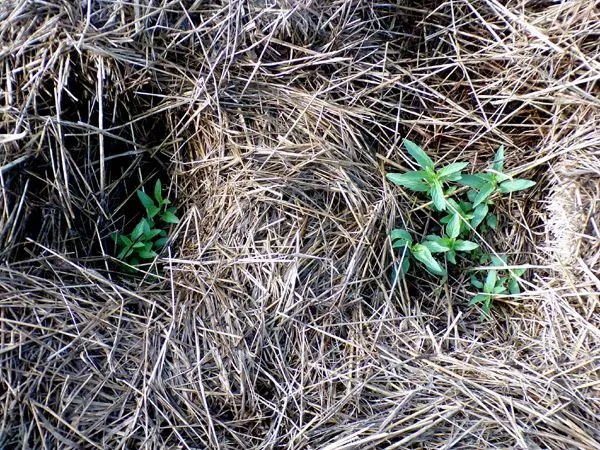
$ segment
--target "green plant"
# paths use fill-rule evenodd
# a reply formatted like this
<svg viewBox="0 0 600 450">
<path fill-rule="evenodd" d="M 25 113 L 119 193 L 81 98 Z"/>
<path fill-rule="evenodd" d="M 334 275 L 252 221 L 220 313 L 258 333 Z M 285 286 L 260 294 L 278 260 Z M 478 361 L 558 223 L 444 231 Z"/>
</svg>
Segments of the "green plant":
<svg viewBox="0 0 600 450">
<path fill-rule="evenodd" d="M 468 166 L 468 163 L 460 162 L 450 164 L 436 171 L 434 163 L 424 151 L 412 141 L 405 139 L 403 142 L 409 153 L 421 168 L 420 170 L 409 172 L 403 174 L 393 173 L 387 173 L 388 180 L 400 186 L 402 186 L 416 192 L 424 192 L 429 194 L 436 209 L 442 211 L 446 209 L 446 204 L 445 193 L 443 187 L 446 183 L 461 180 L 461 171 Z"/>
<path fill-rule="evenodd" d="M 144 260 L 150 260 L 157 257 L 158 253 L 166 244 L 168 240 L 168 235 L 165 227 L 169 224 L 179 224 L 179 218 L 174 214 L 175 208 L 169 207 L 170 201 L 162 196 L 162 186 L 159 179 L 155 184 L 152 198 L 141 190 L 137 190 L 137 196 L 145 210 L 146 214 L 129 234 L 113 233 L 112 237 L 118 248 L 117 258 L 131 266 L 138 266 Z"/>
<path fill-rule="evenodd" d="M 403 275 L 407 273 L 410 267 L 410 262 L 411 256 L 425 265 L 428 271 L 436 275 L 445 276 L 446 272 L 441 266 L 438 261 L 434 259 L 428 246 L 424 244 L 414 243 L 410 233 L 402 229 L 394 229 L 391 233 L 391 237 L 394 248 L 401 248 L 403 251 L 403 256 L 400 271 Z"/>
<path fill-rule="evenodd" d="M 485 281 L 480 281 L 475 275 L 471 276 L 471 284 L 482 291 L 474 296 L 469 303 L 469 305 L 473 305 L 482 304 L 482 318 L 489 314 L 494 296 L 505 294 L 507 290 L 503 280 L 498 277 L 498 272 L 495 270 L 488 270 Z"/>
<path fill-rule="evenodd" d="M 506 194 L 530 188 L 536 183 L 525 179 L 515 179 L 504 172 L 504 146 L 498 149 L 491 167 L 484 172 L 475 174 L 461 174 L 462 170 L 469 165 L 465 162 L 456 162 L 437 170 L 433 162 L 420 147 L 408 140 L 404 140 L 403 144 L 419 166 L 419 170 L 403 173 L 389 173 L 385 175 L 390 182 L 414 192 L 427 194 L 433 205 L 433 210 L 438 213 L 437 222 L 441 233 L 428 235 L 420 242 L 415 242 L 410 232 L 404 229 L 393 229 L 390 235 L 393 248 L 401 251 L 401 261 L 395 267 L 394 277 L 406 275 L 410 269 L 412 260 L 418 261 L 432 274 L 447 277 L 447 264 L 457 265 L 463 260 L 467 267 L 477 261 L 481 264 L 490 264 L 485 280 L 481 280 L 474 274 L 470 278 L 472 285 L 481 291 L 474 296 L 469 305 L 481 305 L 484 317 L 490 312 L 493 298 L 497 296 L 520 293 L 519 280 L 526 270 L 521 268 L 502 269 L 508 267 L 507 258 L 483 253 L 481 249 L 486 233 L 498 227 L 497 217 L 492 211 L 496 194 Z M 433 255 L 443 256 L 443 263 Z M 464 186 L 460 189 L 452 183 Z"/>
</svg>

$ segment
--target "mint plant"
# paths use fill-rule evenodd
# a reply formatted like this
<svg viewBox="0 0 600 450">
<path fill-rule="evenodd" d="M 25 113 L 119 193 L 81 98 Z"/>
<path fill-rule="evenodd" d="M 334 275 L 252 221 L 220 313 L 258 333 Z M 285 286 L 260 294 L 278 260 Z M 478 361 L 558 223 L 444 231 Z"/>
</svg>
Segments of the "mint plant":
<svg viewBox="0 0 600 450">
<path fill-rule="evenodd" d="M 424 151 L 413 142 L 406 139 L 402 142 L 410 154 L 421 168 L 421 170 L 401 174 L 395 173 L 387 173 L 388 180 L 397 185 L 405 187 L 416 192 L 425 192 L 430 196 L 436 209 L 440 211 L 446 210 L 446 203 L 444 189 L 444 184 L 451 182 L 461 180 L 461 171 L 468 166 L 468 163 L 460 162 L 450 164 L 436 171 L 434 163 Z"/>
<path fill-rule="evenodd" d="M 154 185 L 153 198 L 141 190 L 137 190 L 137 196 L 145 210 L 146 214 L 129 234 L 114 233 L 112 237 L 118 247 L 117 258 L 131 266 L 136 267 L 144 260 L 152 260 L 158 256 L 158 252 L 166 245 L 168 238 L 166 227 L 170 224 L 179 224 L 179 219 L 175 214 L 175 208 L 167 206 L 172 202 L 162 196 L 162 186 L 159 178 Z"/>
<path fill-rule="evenodd" d="M 455 162 L 438 170 L 429 156 L 415 143 L 405 139 L 403 144 L 418 165 L 418 170 L 402 173 L 389 173 L 385 175 L 390 182 L 414 192 L 426 195 L 433 205 L 441 233 L 428 235 L 420 242 L 415 242 L 410 232 L 404 229 L 393 229 L 390 235 L 393 249 L 400 250 L 401 260 L 396 266 L 394 277 L 407 275 L 414 260 L 423 265 L 429 273 L 447 278 L 447 266 L 463 263 L 465 271 L 477 261 L 481 264 L 492 264 L 482 280 L 474 273 L 470 278 L 471 284 L 481 291 L 474 296 L 469 305 L 481 305 L 483 318 L 489 314 L 493 299 L 503 295 L 515 295 L 520 293 L 520 280 L 526 269 L 502 269 L 508 267 L 507 258 L 483 253 L 481 248 L 485 234 L 498 228 L 497 216 L 493 214 L 494 198 L 498 195 L 525 190 L 536 184 L 530 180 L 513 178 L 504 172 L 504 146 L 499 148 L 491 165 L 485 172 L 473 174 L 462 174 L 463 170 L 468 166 L 468 162 Z M 463 185 L 463 189 L 458 189 L 456 184 Z"/>
</svg>

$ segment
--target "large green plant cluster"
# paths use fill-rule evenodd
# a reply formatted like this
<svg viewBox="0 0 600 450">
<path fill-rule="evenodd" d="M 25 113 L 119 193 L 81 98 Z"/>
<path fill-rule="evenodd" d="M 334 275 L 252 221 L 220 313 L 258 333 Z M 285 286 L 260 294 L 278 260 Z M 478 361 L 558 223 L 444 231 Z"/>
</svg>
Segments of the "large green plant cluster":
<svg viewBox="0 0 600 450">
<path fill-rule="evenodd" d="M 501 194 L 506 194 L 527 189 L 536 183 L 525 179 L 515 179 L 504 172 L 504 148 L 500 146 L 490 167 L 482 173 L 466 174 L 461 173 L 468 166 L 469 162 L 456 162 L 438 169 L 429 156 L 414 142 L 405 139 L 403 144 L 419 166 L 419 170 L 402 173 L 388 173 L 387 178 L 390 182 L 414 192 L 425 194 L 430 200 L 429 204 L 440 227 L 440 233 L 427 235 L 421 242 L 415 242 L 410 231 L 403 229 L 393 229 L 390 235 L 393 248 L 399 251 L 400 261 L 394 270 L 394 278 L 405 275 L 409 272 L 413 259 L 422 264 L 431 274 L 446 277 L 448 265 L 456 265 L 462 262 L 465 267 L 486 266 L 485 270 L 473 271 L 470 277 L 471 284 L 480 291 L 470 300 L 470 305 L 481 305 L 483 317 L 488 316 L 494 298 L 504 295 L 520 293 L 519 281 L 525 270 L 521 268 L 509 267 L 507 257 L 498 255 L 495 251 L 487 252 L 481 247 L 492 248 L 483 240 L 486 234 L 497 229 L 498 219 L 492 211 L 496 198 Z"/>
</svg>

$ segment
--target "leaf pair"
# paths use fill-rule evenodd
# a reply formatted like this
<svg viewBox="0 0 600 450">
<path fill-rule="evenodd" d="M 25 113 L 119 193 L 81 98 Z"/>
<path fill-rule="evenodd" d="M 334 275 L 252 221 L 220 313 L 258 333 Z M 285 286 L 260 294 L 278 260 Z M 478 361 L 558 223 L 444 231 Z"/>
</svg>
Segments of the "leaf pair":
<svg viewBox="0 0 600 450">
<path fill-rule="evenodd" d="M 435 275 L 444 276 L 446 275 L 446 271 L 433 256 L 429 248 L 425 244 L 414 243 L 412 237 L 408 231 L 401 229 L 396 229 L 391 232 L 392 248 L 403 248 L 403 257 L 401 267 L 400 267 L 402 275 L 405 275 L 408 271 L 410 267 L 410 258 L 411 256 L 424 265 L 428 271 Z"/>
<path fill-rule="evenodd" d="M 475 208 L 487 201 L 493 193 L 498 192 L 504 194 L 528 189 L 536 184 L 534 181 L 523 179 L 513 179 L 508 175 L 503 173 L 504 148 L 502 145 L 497 152 L 490 171 L 483 173 L 468 175 L 463 175 L 459 183 L 477 190 L 470 197 Z"/>
<path fill-rule="evenodd" d="M 434 206 L 438 211 L 442 211 L 446 209 L 446 201 L 443 187 L 445 183 L 459 181 L 462 176 L 461 171 L 468 166 L 468 162 L 458 162 L 450 164 L 436 171 L 434 163 L 424 151 L 416 144 L 406 139 L 402 142 L 409 153 L 421 168 L 420 170 L 405 173 L 401 174 L 397 173 L 388 173 L 386 176 L 389 181 L 395 184 L 406 188 L 415 192 L 424 192 L 428 194 L 432 200 Z"/>
<path fill-rule="evenodd" d="M 474 275 L 470 276 L 471 284 L 477 288 L 483 291 L 474 296 L 469 303 L 471 305 L 482 304 L 482 317 L 488 316 L 493 298 L 498 296 L 509 294 L 516 295 L 521 292 L 519 284 L 521 277 L 525 272 L 526 268 L 506 269 L 501 269 L 507 266 L 507 256 L 501 256 L 491 255 L 483 254 L 480 259 L 481 263 L 491 262 L 491 267 L 487 271 L 487 276 L 483 282 Z"/>
<path fill-rule="evenodd" d="M 462 240 L 447 236 L 442 237 L 435 235 L 431 235 L 426 238 L 427 240 L 422 243 L 429 249 L 432 254 L 441 253 L 445 253 L 449 262 L 453 264 L 457 264 L 456 257 L 456 252 L 471 252 L 479 247 L 479 245 L 471 241 L 466 240 Z"/>
<path fill-rule="evenodd" d="M 154 197 L 156 202 L 142 190 L 137 190 L 137 195 L 140 201 L 146 210 L 148 218 L 154 218 L 155 216 L 160 214 L 160 219 L 167 223 L 176 224 L 180 221 L 174 213 L 175 208 L 167 208 L 165 207 L 171 203 L 168 199 L 163 199 L 162 194 L 162 188 L 160 180 L 158 179 L 155 184 L 154 191 Z M 164 207 L 164 211 L 161 213 Z"/>
</svg>

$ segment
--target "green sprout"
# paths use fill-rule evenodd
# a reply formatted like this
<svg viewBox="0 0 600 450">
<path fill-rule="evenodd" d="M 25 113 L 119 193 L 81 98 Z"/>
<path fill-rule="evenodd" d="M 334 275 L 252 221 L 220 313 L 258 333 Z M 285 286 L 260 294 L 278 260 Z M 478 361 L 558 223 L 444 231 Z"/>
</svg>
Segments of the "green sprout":
<svg viewBox="0 0 600 450">
<path fill-rule="evenodd" d="M 166 230 L 167 224 L 179 224 L 179 218 L 174 214 L 175 208 L 169 206 L 171 201 L 162 197 L 162 186 L 160 180 L 157 180 L 154 187 L 153 198 L 141 190 L 137 190 L 137 195 L 146 212 L 146 217 L 142 218 L 130 234 L 113 233 L 112 237 L 118 247 L 118 252 L 116 258 L 134 267 L 139 266 L 143 260 L 152 260 L 158 256 L 157 252 L 163 249 L 168 241 L 168 235 Z"/>
<path fill-rule="evenodd" d="M 400 186 L 416 192 L 424 192 L 428 194 L 432 200 L 434 206 L 438 211 L 442 211 L 446 209 L 446 200 L 443 186 L 447 183 L 458 181 L 462 178 L 461 172 L 470 163 L 462 162 L 458 162 L 450 164 L 436 171 L 434 163 L 424 151 L 416 144 L 409 140 L 405 139 L 403 143 L 409 153 L 421 168 L 421 170 L 414 171 L 401 174 L 397 173 L 387 173 L 387 179 L 393 183 Z"/>
<path fill-rule="evenodd" d="M 395 265 L 393 277 L 404 276 L 409 272 L 413 261 L 422 264 L 429 273 L 447 278 L 447 269 L 434 255 L 444 255 L 445 264 L 459 265 L 458 255 L 467 265 L 466 270 L 478 260 L 481 265 L 491 263 L 484 281 L 474 275 L 470 276 L 471 284 L 481 291 L 472 298 L 470 305 L 481 305 L 483 318 L 489 314 L 493 300 L 499 296 L 520 294 L 520 281 L 526 269 L 522 268 L 508 268 L 507 257 L 486 254 L 481 251 L 483 242 L 489 247 L 484 236 L 488 231 L 497 229 L 498 220 L 493 211 L 495 194 L 506 194 L 527 189 L 536 184 L 532 180 L 516 179 L 504 173 L 504 146 L 498 149 L 491 167 L 481 174 L 461 174 L 462 170 L 468 166 L 468 162 L 455 162 L 437 170 L 433 161 L 418 145 L 405 139 L 403 144 L 419 166 L 419 170 L 402 173 L 387 173 L 387 179 L 392 183 L 418 193 L 426 193 L 431 200 L 434 212 L 438 213 L 437 222 L 441 233 L 427 235 L 422 242 L 415 242 L 406 229 L 393 229 L 390 234 L 393 249 L 400 251 L 400 262 Z M 457 183 L 471 189 L 459 189 L 451 183 Z"/>
<path fill-rule="evenodd" d="M 431 273 L 436 275 L 445 276 L 447 272 L 433 256 L 429 248 L 425 244 L 414 243 L 413 239 L 409 232 L 403 229 L 394 229 L 391 233 L 392 247 L 402 249 L 404 256 L 401 266 L 401 274 L 405 275 L 408 271 L 410 267 L 410 261 L 411 255 L 418 261 L 424 264 L 427 270 Z"/>
<path fill-rule="evenodd" d="M 473 198 L 473 207 L 476 208 L 488 199 L 493 193 L 498 192 L 504 194 L 518 191 L 525 190 L 535 185 L 534 181 L 523 179 L 513 179 L 508 175 L 503 173 L 504 149 L 502 145 L 497 152 L 492 167 L 488 172 L 472 175 L 463 175 L 459 181 L 460 184 L 476 189 L 476 194 Z"/>
</svg>

